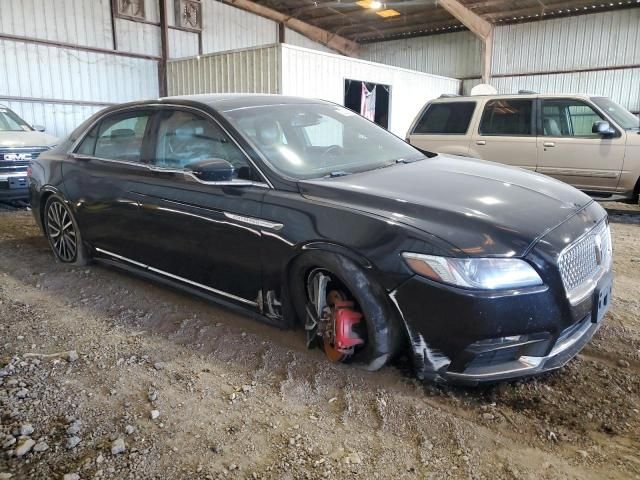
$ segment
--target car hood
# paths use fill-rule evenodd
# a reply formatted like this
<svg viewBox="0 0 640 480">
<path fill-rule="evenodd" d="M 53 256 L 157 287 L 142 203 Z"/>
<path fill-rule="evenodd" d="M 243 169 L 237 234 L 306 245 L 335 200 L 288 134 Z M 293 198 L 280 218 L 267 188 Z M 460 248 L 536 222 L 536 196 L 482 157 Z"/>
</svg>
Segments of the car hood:
<svg viewBox="0 0 640 480">
<path fill-rule="evenodd" d="M 452 255 L 481 256 L 523 256 L 532 244 L 548 232 L 575 214 L 592 201 L 590 197 L 570 186 L 546 176 L 495 163 L 452 156 L 439 155 L 433 158 L 341 177 L 300 182 L 301 193 L 306 197 L 343 205 L 386 218 L 396 223 L 408 225 L 440 238 L 450 244 Z"/>
<path fill-rule="evenodd" d="M 57 138 L 41 132 L 35 131 L 12 131 L 10 132 L 0 132 L 0 148 L 38 147 L 48 147 L 56 144 Z"/>
</svg>

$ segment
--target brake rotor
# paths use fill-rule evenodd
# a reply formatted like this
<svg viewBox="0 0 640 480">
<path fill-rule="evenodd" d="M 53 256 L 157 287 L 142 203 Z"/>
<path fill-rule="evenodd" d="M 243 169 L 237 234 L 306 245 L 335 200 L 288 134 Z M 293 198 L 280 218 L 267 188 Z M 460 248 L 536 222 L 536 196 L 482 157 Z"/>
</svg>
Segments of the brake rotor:
<svg viewBox="0 0 640 480">
<path fill-rule="evenodd" d="M 322 338 L 323 350 L 330 361 L 336 363 L 343 362 L 349 358 L 354 352 L 355 346 L 363 344 L 364 340 L 356 333 L 351 328 L 362 320 L 362 314 L 354 309 L 354 302 L 348 301 L 346 295 L 341 290 L 330 290 L 327 295 L 327 306 L 323 316 L 325 321 L 325 327 L 322 333 Z"/>
</svg>

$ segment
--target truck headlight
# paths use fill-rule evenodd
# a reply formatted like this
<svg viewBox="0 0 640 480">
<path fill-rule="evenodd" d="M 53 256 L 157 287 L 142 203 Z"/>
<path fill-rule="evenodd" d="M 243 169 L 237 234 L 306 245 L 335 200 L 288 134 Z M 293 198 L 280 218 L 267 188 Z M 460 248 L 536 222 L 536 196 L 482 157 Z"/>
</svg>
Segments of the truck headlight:
<svg viewBox="0 0 640 480">
<path fill-rule="evenodd" d="M 460 258 L 444 257 L 406 252 L 402 255 L 410 269 L 419 275 L 439 282 L 466 288 L 488 290 L 511 289 L 541 285 L 543 284 L 542 279 L 530 264 L 523 260 L 512 258 Z"/>
</svg>

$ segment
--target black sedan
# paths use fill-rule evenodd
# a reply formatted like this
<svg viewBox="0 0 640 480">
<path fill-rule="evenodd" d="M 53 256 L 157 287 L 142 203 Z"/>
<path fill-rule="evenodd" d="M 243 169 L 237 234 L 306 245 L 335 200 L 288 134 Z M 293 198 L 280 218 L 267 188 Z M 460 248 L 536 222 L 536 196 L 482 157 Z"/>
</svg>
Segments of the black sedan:
<svg viewBox="0 0 640 480">
<path fill-rule="evenodd" d="M 278 96 L 240 95 L 205 95 L 132 103 L 109 108 L 91 117 L 55 149 L 40 156 L 30 167 L 30 193 L 33 212 L 59 261 L 80 265 L 92 260 L 110 264 L 246 311 L 279 327 L 304 327 L 308 346 L 320 345 L 332 362 L 352 362 L 373 371 L 400 354 L 410 354 L 419 377 L 472 384 L 535 374 L 561 367 L 586 344 L 598 328 L 611 300 L 612 247 L 606 211 L 575 188 L 544 176 L 496 164 L 420 151 L 355 113 L 329 102 Z"/>
</svg>

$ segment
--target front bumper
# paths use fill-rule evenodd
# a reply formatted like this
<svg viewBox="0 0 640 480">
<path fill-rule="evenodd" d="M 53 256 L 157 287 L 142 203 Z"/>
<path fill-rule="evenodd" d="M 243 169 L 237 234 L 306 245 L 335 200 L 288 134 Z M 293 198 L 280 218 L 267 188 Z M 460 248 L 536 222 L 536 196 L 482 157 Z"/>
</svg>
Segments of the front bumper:
<svg viewBox="0 0 640 480">
<path fill-rule="evenodd" d="M 396 289 L 391 295 L 406 325 L 414 355 L 414 363 L 420 377 L 429 379 L 467 384 L 477 384 L 534 375 L 561 367 L 577 354 L 594 335 L 611 303 L 612 272 L 609 264 L 603 265 L 589 292 L 577 301 L 566 293 L 557 265 L 558 256 L 564 247 L 603 221 L 603 212 L 597 207 L 587 209 L 544 237 L 525 257 L 541 275 L 544 285 L 525 289 L 495 292 L 467 290 L 442 284 L 417 276 L 411 278 Z"/>
<path fill-rule="evenodd" d="M 576 306 L 577 311 L 587 313 L 576 320 L 573 315 L 564 316 L 555 303 L 553 292 L 546 288 L 519 294 L 512 292 L 500 295 L 480 294 L 440 285 L 415 276 L 394 292 L 392 296 L 407 326 L 413 349 L 415 363 L 420 377 L 470 385 L 535 375 L 562 367 L 586 345 L 601 325 L 601 321 L 610 304 L 611 294 L 611 272 L 602 277 L 593 294 Z M 594 310 L 594 295 L 605 299 L 599 309 Z"/>
<path fill-rule="evenodd" d="M 5 200 L 26 200 L 29 196 L 27 171 L 7 174 L 0 173 L 0 201 Z"/>
</svg>

